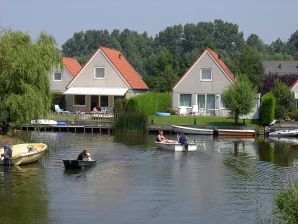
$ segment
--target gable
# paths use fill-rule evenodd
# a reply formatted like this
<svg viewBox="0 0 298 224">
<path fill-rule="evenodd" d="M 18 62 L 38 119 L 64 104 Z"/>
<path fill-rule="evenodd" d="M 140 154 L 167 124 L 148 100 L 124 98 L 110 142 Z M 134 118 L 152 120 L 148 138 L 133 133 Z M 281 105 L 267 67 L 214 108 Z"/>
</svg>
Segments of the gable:
<svg viewBox="0 0 298 224">
<path fill-rule="evenodd" d="M 130 88 L 129 84 L 124 80 L 112 64 L 101 50 L 102 49 L 98 49 L 97 51 L 91 58 L 87 63 L 81 70 L 79 73 L 68 86 L 69 87 L 108 87 L 127 88 L 131 89 Z M 95 79 L 94 74 L 95 68 L 103 68 L 104 70 L 104 78 L 100 79 Z"/>
<path fill-rule="evenodd" d="M 173 89 L 174 92 L 187 93 L 221 93 L 226 87 L 230 85 L 234 82 L 234 78 L 232 74 L 221 60 L 214 56 L 218 57 L 217 54 L 209 49 L 206 49 L 198 58 L 186 72 L 179 81 Z M 201 80 L 201 73 L 202 69 L 211 69 L 212 77 L 212 81 L 207 81 Z"/>
</svg>

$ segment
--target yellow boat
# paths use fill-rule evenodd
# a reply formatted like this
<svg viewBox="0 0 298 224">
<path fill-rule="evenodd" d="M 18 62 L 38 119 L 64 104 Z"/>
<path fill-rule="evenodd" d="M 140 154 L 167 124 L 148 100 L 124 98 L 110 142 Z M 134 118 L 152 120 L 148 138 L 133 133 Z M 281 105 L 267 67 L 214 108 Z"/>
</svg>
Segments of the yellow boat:
<svg viewBox="0 0 298 224">
<path fill-rule="evenodd" d="M 38 160 L 43 154 L 47 148 L 47 145 L 42 143 L 28 143 L 26 144 L 17 144 L 12 146 L 12 159 L 11 161 L 13 165 L 20 165 L 34 162 Z M 4 154 L 4 148 L 0 148 L 0 155 Z M 2 164 L 3 160 L 1 160 L 0 164 Z"/>
</svg>

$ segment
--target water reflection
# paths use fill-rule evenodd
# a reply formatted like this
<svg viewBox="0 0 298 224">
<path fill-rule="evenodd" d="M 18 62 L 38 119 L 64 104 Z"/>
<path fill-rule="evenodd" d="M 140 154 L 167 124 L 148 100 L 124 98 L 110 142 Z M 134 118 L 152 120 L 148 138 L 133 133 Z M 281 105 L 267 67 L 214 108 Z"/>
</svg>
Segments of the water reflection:
<svg viewBox="0 0 298 224">
<path fill-rule="evenodd" d="M 218 139 L 211 136 L 187 136 L 199 142 L 199 152 L 181 152 L 175 153 L 162 151 L 155 148 L 154 143 L 155 135 L 140 134 L 116 135 L 105 135 L 91 134 L 22 132 L 22 138 L 28 141 L 45 142 L 49 145 L 48 151 L 36 165 L 36 171 L 20 171 L 15 168 L 7 172 L 2 171 L 2 188 L 1 197 L 5 197 L 6 205 L 11 211 L 13 203 L 16 210 L 23 214 L 23 206 L 14 202 L 25 193 L 28 199 L 40 206 L 44 213 L 40 213 L 39 220 L 54 223 L 99 223 L 133 223 L 255 223 L 261 220 L 270 220 L 273 207 L 273 197 L 277 191 L 284 188 L 288 182 L 298 178 L 298 172 L 295 163 L 297 159 L 298 150 L 280 143 L 255 139 Z M 84 170 L 65 170 L 61 159 L 74 159 L 83 148 L 87 148 L 97 162 L 97 166 Z M 37 190 L 39 197 L 34 199 L 27 195 L 32 190 Z M 29 223 L 37 214 L 27 213 Z M 5 209 L 1 203 L 0 211 Z M 176 138 L 172 135 L 167 138 Z M 12 221 L 8 219 L 4 220 L 0 221 Z"/>
</svg>

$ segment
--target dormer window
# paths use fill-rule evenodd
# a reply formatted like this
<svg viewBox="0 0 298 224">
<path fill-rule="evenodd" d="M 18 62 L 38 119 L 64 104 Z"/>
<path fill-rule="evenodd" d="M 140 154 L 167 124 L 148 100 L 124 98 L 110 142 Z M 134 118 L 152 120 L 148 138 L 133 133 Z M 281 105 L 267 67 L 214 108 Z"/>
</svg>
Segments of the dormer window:
<svg viewBox="0 0 298 224">
<path fill-rule="evenodd" d="M 202 68 L 200 71 L 201 75 L 200 73 L 200 80 L 203 81 L 212 81 L 212 69 L 210 68 Z"/>
<path fill-rule="evenodd" d="M 55 72 L 53 76 L 53 80 L 56 81 L 62 81 L 62 74 L 59 72 Z"/>
<path fill-rule="evenodd" d="M 104 79 L 105 77 L 105 68 L 103 67 L 95 67 L 94 72 L 94 79 Z"/>
</svg>

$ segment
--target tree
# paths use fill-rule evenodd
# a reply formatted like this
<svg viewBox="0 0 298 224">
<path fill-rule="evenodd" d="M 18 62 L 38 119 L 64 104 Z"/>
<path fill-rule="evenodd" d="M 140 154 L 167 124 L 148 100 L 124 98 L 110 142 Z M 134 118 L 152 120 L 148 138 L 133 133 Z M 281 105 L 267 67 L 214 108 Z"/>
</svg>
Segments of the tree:
<svg viewBox="0 0 298 224">
<path fill-rule="evenodd" d="M 239 116 L 247 114 L 251 111 L 255 103 L 256 92 L 247 77 L 243 76 L 240 76 L 233 85 L 231 85 L 228 89 L 223 92 L 223 100 L 225 105 L 231 112 L 234 116 L 235 120 L 235 123 L 238 124 L 239 118 Z"/>
<path fill-rule="evenodd" d="M 282 80 L 277 79 L 274 83 L 274 85 L 271 91 L 272 91 L 272 93 L 276 99 L 276 108 L 275 113 L 277 118 L 279 119 L 283 119 L 291 116 L 295 109 L 295 99 L 293 91 L 292 93 L 288 86 L 281 81 Z"/>
<path fill-rule="evenodd" d="M 43 32 L 39 36 L 35 42 L 32 41 L 29 35 L 21 32 L 14 32 L 10 30 L 5 30 L 0 37 L 0 78 L 1 82 L 0 95 L 0 127 L 3 133 L 7 133 L 10 122 L 19 123 L 35 118 L 44 117 L 48 112 L 51 105 L 51 100 L 49 74 L 53 68 L 60 64 L 61 66 L 61 57 L 55 41 L 53 37 Z"/>
<path fill-rule="evenodd" d="M 246 43 L 247 45 L 252 48 L 256 50 L 256 51 L 263 52 L 265 51 L 266 47 L 262 40 L 257 36 L 259 35 L 253 34 L 252 34 L 247 38 Z"/>
<path fill-rule="evenodd" d="M 289 55 L 290 54 L 295 58 L 293 59 L 298 60 L 298 30 L 292 34 L 288 42 L 287 41 L 287 46 L 289 51 Z"/>
<path fill-rule="evenodd" d="M 275 116 L 275 102 L 276 102 L 275 98 L 271 92 L 269 92 L 262 97 L 262 101 L 260 110 L 260 114 L 261 120 L 263 125 L 267 125 L 271 123 L 274 120 Z"/>
<path fill-rule="evenodd" d="M 255 50 L 248 46 L 244 46 L 241 48 L 241 52 L 240 57 L 236 58 L 236 73 L 245 74 L 249 79 L 255 88 L 259 89 L 260 88 L 264 79 L 264 69 L 262 61 L 262 59 Z"/>
</svg>

